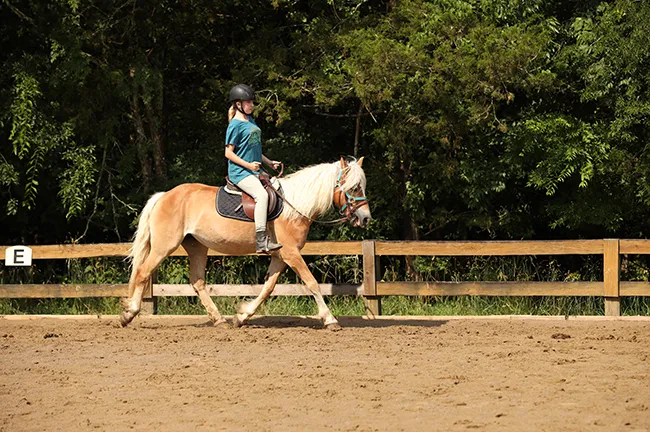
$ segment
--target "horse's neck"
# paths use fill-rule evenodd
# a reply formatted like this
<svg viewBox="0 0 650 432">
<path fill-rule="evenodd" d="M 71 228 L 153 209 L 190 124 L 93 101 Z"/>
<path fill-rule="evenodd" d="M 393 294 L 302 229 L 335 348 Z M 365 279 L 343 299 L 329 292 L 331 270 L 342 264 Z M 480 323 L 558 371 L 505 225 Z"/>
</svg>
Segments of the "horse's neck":
<svg viewBox="0 0 650 432">
<path fill-rule="evenodd" d="M 333 190 L 335 181 L 332 171 L 331 166 L 327 164 L 321 165 L 309 168 L 302 172 L 300 171 L 293 175 L 281 181 L 285 197 L 290 204 L 287 217 L 293 219 L 303 215 L 313 219 L 328 210 L 332 206 Z"/>
</svg>

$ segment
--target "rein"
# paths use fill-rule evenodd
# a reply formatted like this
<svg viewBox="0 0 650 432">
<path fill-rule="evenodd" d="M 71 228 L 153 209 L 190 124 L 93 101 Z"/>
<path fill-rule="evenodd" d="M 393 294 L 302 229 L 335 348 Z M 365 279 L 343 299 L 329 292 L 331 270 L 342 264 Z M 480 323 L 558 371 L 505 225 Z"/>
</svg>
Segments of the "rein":
<svg viewBox="0 0 650 432">
<path fill-rule="evenodd" d="M 340 207 L 339 213 L 345 217 L 328 221 L 323 221 L 317 220 L 303 214 L 299 211 L 269 182 L 269 187 L 275 191 L 277 195 L 302 217 L 313 223 L 317 223 L 325 225 L 342 223 L 346 221 L 350 221 L 354 212 L 363 205 L 368 202 L 366 197 L 354 197 L 346 191 L 344 193 L 348 201 Z M 343 172 L 343 168 L 340 168 L 339 174 L 334 189 L 338 189 L 342 193 L 341 180 Z M 281 163 L 281 169 L 277 178 L 281 177 L 284 171 L 284 164 Z"/>
</svg>

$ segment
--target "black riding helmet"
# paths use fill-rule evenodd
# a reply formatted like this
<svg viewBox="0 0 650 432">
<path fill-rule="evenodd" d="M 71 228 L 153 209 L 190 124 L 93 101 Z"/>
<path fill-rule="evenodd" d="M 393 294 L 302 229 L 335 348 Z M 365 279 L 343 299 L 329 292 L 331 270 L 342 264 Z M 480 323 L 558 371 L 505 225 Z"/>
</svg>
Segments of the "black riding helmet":
<svg viewBox="0 0 650 432">
<path fill-rule="evenodd" d="M 229 95 L 229 100 L 231 104 L 235 106 L 237 110 L 246 116 L 246 113 L 238 106 L 236 104 L 237 101 L 255 100 L 255 94 L 253 89 L 249 86 L 245 84 L 238 84 L 231 89 Z"/>
<path fill-rule="evenodd" d="M 253 89 L 249 86 L 245 84 L 239 84 L 235 86 L 230 90 L 229 96 L 230 104 L 236 101 L 255 100 L 255 94 Z"/>
</svg>

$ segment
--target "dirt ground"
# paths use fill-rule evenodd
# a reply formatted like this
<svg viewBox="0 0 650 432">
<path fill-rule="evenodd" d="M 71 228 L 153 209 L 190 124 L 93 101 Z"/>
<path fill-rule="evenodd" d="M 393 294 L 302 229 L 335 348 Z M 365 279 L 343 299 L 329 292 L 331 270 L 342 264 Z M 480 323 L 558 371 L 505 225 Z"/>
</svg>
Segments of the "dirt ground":
<svg viewBox="0 0 650 432">
<path fill-rule="evenodd" d="M 285 431 L 322 430 L 349 431 L 479 430 L 618 431 L 650 430 L 650 321 L 486 319 L 400 320 L 369 321 L 358 318 L 342 318 L 343 332 L 322 330 L 318 321 L 310 318 L 256 317 L 243 329 L 218 329 L 207 325 L 207 318 L 138 317 L 128 329 L 117 328 L 117 318 L 16 320 L 0 318 L 0 431 L 111 430 L 200 431 L 226 430 Z"/>
</svg>

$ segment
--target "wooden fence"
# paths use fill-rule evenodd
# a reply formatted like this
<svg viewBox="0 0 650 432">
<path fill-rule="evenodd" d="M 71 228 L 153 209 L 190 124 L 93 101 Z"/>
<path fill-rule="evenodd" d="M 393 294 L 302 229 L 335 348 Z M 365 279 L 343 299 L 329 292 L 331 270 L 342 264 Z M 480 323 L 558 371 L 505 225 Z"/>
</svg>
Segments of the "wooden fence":
<svg viewBox="0 0 650 432">
<path fill-rule="evenodd" d="M 620 297 L 625 296 L 650 296 L 650 282 L 620 282 L 620 254 L 650 254 L 650 240 L 629 240 L 607 239 L 602 240 L 522 241 L 465 241 L 431 242 L 380 241 L 372 240 L 341 242 L 309 242 L 302 251 L 303 255 L 361 255 L 363 259 L 363 283 L 358 285 L 340 284 L 321 284 L 322 295 L 356 295 L 364 297 L 367 313 L 371 315 L 381 315 L 381 297 L 395 295 L 440 296 L 474 295 L 495 296 L 599 296 L 604 298 L 605 315 L 620 316 Z M 528 255 L 604 255 L 603 280 L 596 282 L 452 282 L 412 281 L 387 282 L 379 280 L 381 273 L 379 260 L 380 256 L 524 256 Z M 127 294 L 128 286 L 123 284 L 0 284 L 0 298 L 57 298 L 88 297 L 121 297 Z M 124 257 L 128 255 L 129 243 L 114 244 L 58 245 L 32 246 L 33 259 L 66 259 L 117 256 Z M 145 292 L 145 311 L 154 312 L 154 299 L 159 296 L 190 296 L 195 295 L 191 285 L 159 284 L 155 281 Z M 262 285 L 223 285 L 208 285 L 211 296 L 254 296 L 260 292 Z M 301 285 L 292 284 L 278 284 L 273 295 L 306 295 Z M 180 247 L 171 256 L 186 256 L 185 251 Z M 6 246 L 0 246 L 0 259 L 4 259 Z M 209 256 L 224 256 L 213 251 L 209 251 Z"/>
</svg>

